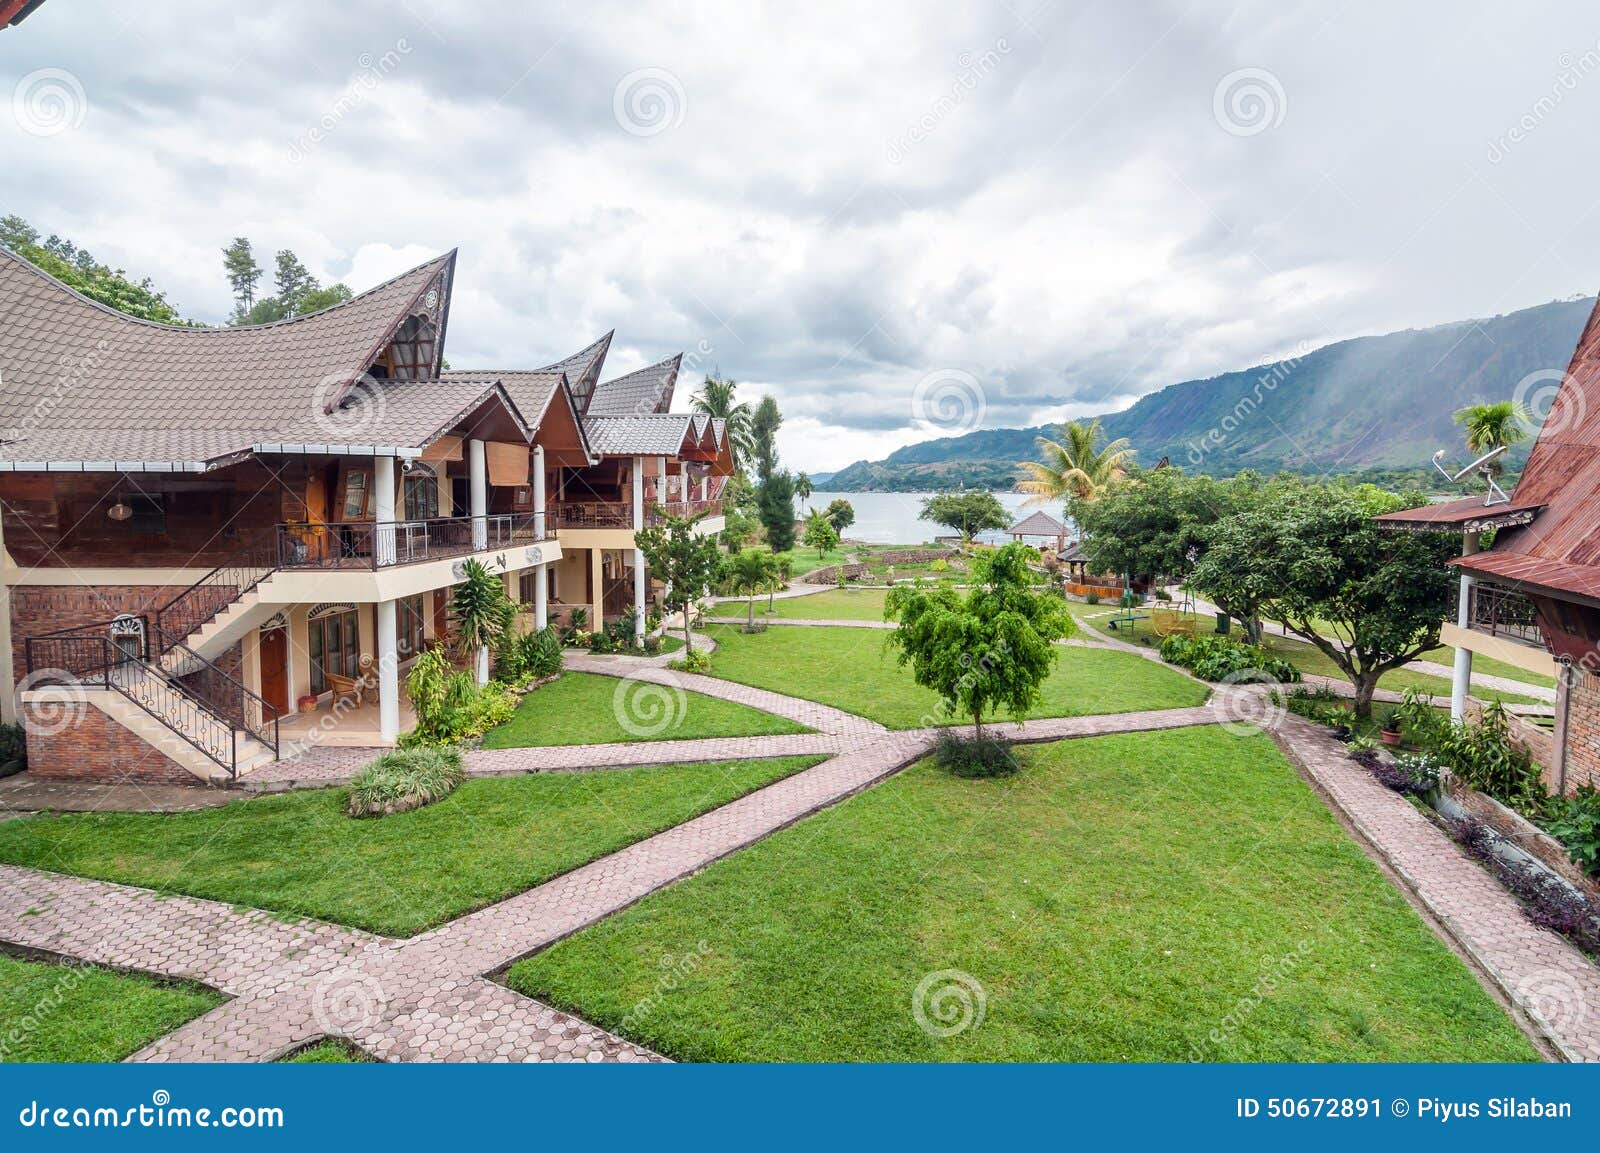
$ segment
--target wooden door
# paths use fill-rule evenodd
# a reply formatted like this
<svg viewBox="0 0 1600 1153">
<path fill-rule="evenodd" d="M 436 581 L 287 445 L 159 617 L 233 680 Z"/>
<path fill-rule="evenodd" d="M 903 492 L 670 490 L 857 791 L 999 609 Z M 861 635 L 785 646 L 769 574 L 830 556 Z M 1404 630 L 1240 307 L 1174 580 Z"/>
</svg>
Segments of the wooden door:
<svg viewBox="0 0 1600 1153">
<path fill-rule="evenodd" d="M 321 472 L 314 468 L 308 473 L 306 496 L 306 521 L 313 523 L 321 523 L 327 520 L 327 490 L 325 478 Z"/>
<path fill-rule="evenodd" d="M 258 647 L 260 663 L 260 692 L 263 699 L 283 712 L 287 712 L 289 704 L 288 669 L 288 630 L 284 627 L 261 632 Z"/>
</svg>

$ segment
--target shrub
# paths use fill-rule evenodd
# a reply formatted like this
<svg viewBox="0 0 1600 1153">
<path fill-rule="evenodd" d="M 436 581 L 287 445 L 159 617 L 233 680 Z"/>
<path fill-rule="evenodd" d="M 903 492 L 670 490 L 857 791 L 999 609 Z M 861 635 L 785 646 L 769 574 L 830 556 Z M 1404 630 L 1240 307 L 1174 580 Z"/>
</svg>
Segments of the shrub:
<svg viewBox="0 0 1600 1153">
<path fill-rule="evenodd" d="M 548 627 L 526 634 L 522 640 L 525 664 L 529 675 L 535 678 L 551 676 L 561 671 L 564 659 L 561 641 L 555 630 Z"/>
<path fill-rule="evenodd" d="M 1600 927 L 1593 906 L 1566 886 L 1559 883 L 1539 870 L 1506 862 L 1494 851 L 1498 836 L 1486 823 L 1473 818 L 1446 822 L 1449 831 L 1470 854 L 1490 869 L 1521 904 L 1530 921 L 1568 938 L 1582 950 L 1592 955 L 1600 954 Z"/>
<path fill-rule="evenodd" d="M 1515 745 L 1509 737 L 1509 716 L 1498 701 L 1485 707 L 1476 721 L 1454 721 L 1431 707 L 1431 700 L 1409 691 L 1394 713 L 1408 739 L 1434 753 L 1462 784 L 1485 794 L 1525 814 L 1536 817 L 1545 810 L 1549 798 L 1539 770 L 1526 750 Z"/>
<path fill-rule="evenodd" d="M 1584 785 L 1570 796 L 1552 798 L 1541 823 L 1547 832 L 1561 842 L 1573 862 L 1591 876 L 1600 876 L 1600 792 L 1591 785 Z"/>
<path fill-rule="evenodd" d="M 1285 683 L 1298 682 L 1301 678 L 1299 672 L 1290 662 L 1271 656 L 1261 649 L 1216 634 L 1191 638 L 1176 633 L 1162 640 L 1159 653 L 1165 661 L 1188 668 L 1205 681 L 1226 681 L 1248 671 L 1263 673 L 1266 678 Z"/>
<path fill-rule="evenodd" d="M 1393 790 L 1407 795 L 1420 796 L 1432 791 L 1438 787 L 1440 779 L 1440 764 L 1434 755 L 1426 753 L 1416 754 L 1401 754 L 1392 764 L 1377 758 L 1368 766 L 1380 783 Z"/>
<path fill-rule="evenodd" d="M 936 558 L 928 564 L 930 572 L 942 573 L 950 571 L 951 567 L 948 561 L 943 558 Z"/>
<path fill-rule="evenodd" d="M 676 671 L 695 673 L 704 673 L 710 670 L 711 664 L 710 654 L 698 649 L 689 649 L 684 652 L 683 657 L 669 661 L 667 667 Z"/>
<path fill-rule="evenodd" d="M 1318 687 L 1314 689 L 1298 688 L 1290 693 L 1285 703 L 1289 711 L 1314 722 L 1340 730 L 1348 730 L 1352 715 L 1349 699 L 1326 687 Z"/>
<path fill-rule="evenodd" d="M 449 748 L 417 748 L 391 751 L 380 756 L 360 772 L 352 783 L 345 804 L 345 812 L 352 817 L 379 817 L 412 810 L 437 801 L 448 795 L 466 778 L 459 751 Z"/>
<path fill-rule="evenodd" d="M 1098 592 L 1091 589 L 1085 596 L 1085 603 L 1092 605 L 1097 605 L 1101 599 Z"/>
<path fill-rule="evenodd" d="M 0 723 L 0 767 L 15 760 L 26 763 L 25 729 L 23 725 Z"/>
<path fill-rule="evenodd" d="M 948 729 L 941 732 L 934 749 L 935 762 L 953 775 L 964 778 L 987 778 L 1008 776 L 1017 773 L 1021 766 L 1014 753 L 1010 741 L 987 733 L 980 737 Z"/>
<path fill-rule="evenodd" d="M 645 635 L 642 645 L 643 650 L 646 654 L 655 655 L 661 652 L 663 642 L 661 636 L 655 633 Z"/>
</svg>

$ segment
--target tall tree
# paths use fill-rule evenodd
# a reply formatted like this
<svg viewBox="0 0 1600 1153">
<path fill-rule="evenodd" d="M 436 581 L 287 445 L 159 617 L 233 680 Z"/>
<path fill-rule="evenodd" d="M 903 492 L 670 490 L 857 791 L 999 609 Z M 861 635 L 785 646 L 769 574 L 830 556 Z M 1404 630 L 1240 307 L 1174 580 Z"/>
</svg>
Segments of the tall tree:
<svg viewBox="0 0 1600 1153">
<path fill-rule="evenodd" d="M 752 411 L 749 404 L 736 399 L 737 383 L 731 379 L 723 379 L 707 374 L 700 391 L 691 397 L 691 411 L 726 421 L 726 432 L 733 450 L 736 467 L 743 470 L 749 467 L 753 453 L 751 426 Z"/>
<path fill-rule="evenodd" d="M 758 492 L 758 514 L 766 533 L 769 546 L 774 553 L 790 551 L 794 547 L 795 535 L 794 485 L 791 475 L 781 470 L 775 472 L 760 485 Z"/>
<path fill-rule="evenodd" d="M 764 483 L 777 469 L 778 455 L 776 445 L 776 435 L 783 419 L 775 398 L 770 394 L 764 394 L 758 403 L 751 418 L 751 432 L 754 458 L 758 477 Z"/>
<path fill-rule="evenodd" d="M 896 586 L 886 598 L 885 619 L 899 622 L 888 642 L 899 651 L 899 663 L 911 665 L 916 682 L 937 692 L 949 707 L 972 717 L 976 737 L 982 738 L 983 716 L 1006 708 L 1019 723 L 1039 701 L 1040 687 L 1063 649 L 1053 643 L 1075 632 L 1075 625 L 1059 597 L 1032 592 L 1030 562 L 1037 554 L 1025 544 L 1015 543 L 980 555 L 973 561 L 973 585 L 963 599 L 945 585 L 933 590 L 912 586 Z"/>
<path fill-rule="evenodd" d="M 714 536 L 700 534 L 696 527 L 706 514 L 693 517 L 676 517 L 658 509 L 657 523 L 635 534 L 636 543 L 643 553 L 651 573 L 665 584 L 663 603 L 668 610 L 682 612 L 685 654 L 692 652 L 690 608 L 716 578 L 722 560 Z"/>
<path fill-rule="evenodd" d="M 736 593 L 741 592 L 747 595 L 747 628 L 754 629 L 754 596 L 764 588 L 775 565 L 774 557 L 769 553 L 745 550 L 730 558 L 728 570 L 729 578 Z"/>
<path fill-rule="evenodd" d="M 1044 460 L 1023 462 L 1019 466 L 1025 478 L 1016 487 L 1031 496 L 1026 504 L 1062 503 L 1069 505 L 1092 502 L 1112 483 L 1125 476 L 1135 454 L 1128 441 L 1123 437 L 1104 445 L 1099 418 L 1087 423 L 1071 422 L 1062 425 L 1060 441 L 1040 436 L 1036 442 Z"/>
<path fill-rule="evenodd" d="M 809 499 L 814 491 L 814 485 L 807 472 L 802 471 L 795 476 L 795 485 L 796 495 L 803 500 Z"/>
<path fill-rule="evenodd" d="M 256 301 L 256 288 L 264 272 L 254 258 L 251 242 L 245 237 L 236 237 L 223 251 L 225 273 L 235 300 L 234 323 L 244 323 Z"/>
<path fill-rule="evenodd" d="M 1208 548 L 1193 573 L 1194 584 L 1206 592 L 1255 600 L 1263 614 L 1326 654 L 1353 684 L 1356 716 L 1368 718 L 1379 678 L 1438 645 L 1441 623 L 1452 605 L 1456 581 L 1447 564 L 1460 548 L 1450 534 L 1382 532 L 1372 517 L 1413 503 L 1370 486 L 1327 485 L 1280 481 L 1262 490 L 1260 498 L 1220 521 L 1208 533 Z"/>
<path fill-rule="evenodd" d="M 954 529 L 966 543 L 974 536 L 985 531 L 1007 527 L 1011 521 L 1004 508 L 993 494 L 985 491 L 973 491 L 964 493 L 939 494 L 924 500 L 919 518 Z"/>
<path fill-rule="evenodd" d="M 290 249 L 278 250 L 275 256 L 274 284 L 278 301 L 285 315 L 296 315 L 302 311 L 302 303 L 307 294 L 319 288 L 319 283 Z"/>
</svg>

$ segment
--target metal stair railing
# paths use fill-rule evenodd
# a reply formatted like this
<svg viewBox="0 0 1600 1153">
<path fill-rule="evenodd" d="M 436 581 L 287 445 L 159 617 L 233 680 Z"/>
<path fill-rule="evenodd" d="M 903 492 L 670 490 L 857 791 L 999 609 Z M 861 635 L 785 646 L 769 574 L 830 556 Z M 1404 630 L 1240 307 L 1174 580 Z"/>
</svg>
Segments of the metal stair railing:
<svg viewBox="0 0 1600 1153">
<path fill-rule="evenodd" d="M 166 638 L 187 639 L 262 582 L 279 567 L 276 537 L 268 536 L 246 546 L 158 609 L 155 618 L 158 631 Z"/>
</svg>

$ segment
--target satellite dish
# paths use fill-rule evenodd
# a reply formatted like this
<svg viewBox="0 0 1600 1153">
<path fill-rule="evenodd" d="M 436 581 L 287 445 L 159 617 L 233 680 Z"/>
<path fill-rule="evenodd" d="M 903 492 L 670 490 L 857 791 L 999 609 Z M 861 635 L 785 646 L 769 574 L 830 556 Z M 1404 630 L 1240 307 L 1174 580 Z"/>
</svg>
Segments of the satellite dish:
<svg viewBox="0 0 1600 1153">
<path fill-rule="evenodd" d="M 1469 474 L 1476 472 L 1486 481 L 1489 490 L 1485 500 L 1486 506 L 1509 503 L 1511 499 L 1498 484 L 1492 466 L 1493 462 L 1508 451 L 1508 446 L 1499 444 L 1453 474 L 1441 463 L 1447 452 L 1442 448 L 1432 456 L 1432 464 L 1452 483 L 1458 483 Z"/>
</svg>

